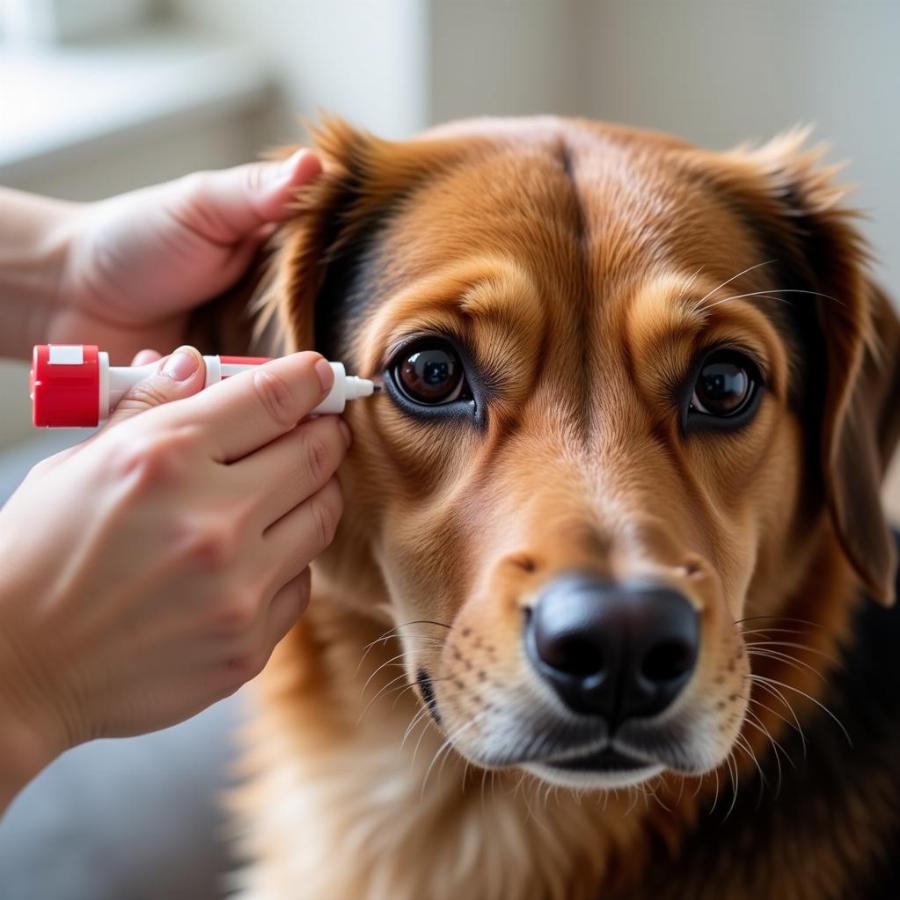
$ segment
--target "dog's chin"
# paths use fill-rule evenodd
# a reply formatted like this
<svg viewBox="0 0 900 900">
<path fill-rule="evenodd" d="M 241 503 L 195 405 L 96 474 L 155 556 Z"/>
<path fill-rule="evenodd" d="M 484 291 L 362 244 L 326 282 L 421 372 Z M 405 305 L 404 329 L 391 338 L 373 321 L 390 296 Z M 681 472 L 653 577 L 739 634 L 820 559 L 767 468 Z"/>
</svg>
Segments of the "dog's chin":
<svg viewBox="0 0 900 900">
<path fill-rule="evenodd" d="M 579 789 L 607 790 L 632 786 L 648 781 L 663 772 L 666 767 L 659 762 L 649 762 L 611 748 L 576 756 L 528 763 L 521 767 L 527 771 L 545 781 L 555 785 Z"/>
<path fill-rule="evenodd" d="M 524 770 L 546 782 L 561 787 L 584 790 L 611 790 L 635 786 L 650 780 L 664 771 L 665 767 L 659 764 L 655 764 L 632 770 L 599 772 L 587 771 L 571 771 L 544 764 L 529 764 L 522 767 Z"/>
</svg>

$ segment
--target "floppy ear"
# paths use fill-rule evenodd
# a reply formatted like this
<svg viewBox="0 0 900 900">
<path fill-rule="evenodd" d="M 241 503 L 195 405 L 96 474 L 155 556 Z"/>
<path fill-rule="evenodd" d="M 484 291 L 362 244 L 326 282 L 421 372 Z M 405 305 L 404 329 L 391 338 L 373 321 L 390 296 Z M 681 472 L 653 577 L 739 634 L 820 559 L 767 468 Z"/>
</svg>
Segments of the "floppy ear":
<svg viewBox="0 0 900 900">
<path fill-rule="evenodd" d="M 461 146 L 452 141 L 425 139 L 403 142 L 390 142 L 356 129 L 336 118 L 326 118 L 310 131 L 314 146 L 323 161 L 323 174 L 297 194 L 295 216 L 281 227 L 274 238 L 272 262 L 258 297 L 259 327 L 280 335 L 283 351 L 315 348 L 327 353 L 341 352 L 339 328 L 350 307 L 363 306 L 381 282 L 391 277 L 383 265 L 377 272 L 371 252 L 380 231 L 390 220 L 392 214 L 426 177 L 431 177 L 459 156 Z M 285 148 L 279 155 L 288 156 L 295 148 Z"/>
<path fill-rule="evenodd" d="M 812 353 L 819 354 L 825 393 L 813 406 L 817 411 L 820 473 L 833 528 L 845 553 L 868 592 L 885 604 L 893 602 L 897 560 L 896 548 L 881 506 L 880 485 L 900 432 L 900 322 L 885 295 L 870 281 L 866 269 L 868 259 L 864 241 L 854 224 L 855 214 L 842 205 L 845 190 L 834 182 L 838 167 L 822 165 L 823 148 L 803 150 L 806 131 L 796 131 L 775 139 L 757 150 L 740 149 L 726 156 L 744 173 L 738 182 L 751 191 L 742 198 L 765 239 L 767 256 L 778 262 L 781 276 L 792 279 L 787 287 L 816 293 L 787 295 L 795 308 L 804 308 L 803 328 L 819 331 L 811 340 Z"/>
</svg>

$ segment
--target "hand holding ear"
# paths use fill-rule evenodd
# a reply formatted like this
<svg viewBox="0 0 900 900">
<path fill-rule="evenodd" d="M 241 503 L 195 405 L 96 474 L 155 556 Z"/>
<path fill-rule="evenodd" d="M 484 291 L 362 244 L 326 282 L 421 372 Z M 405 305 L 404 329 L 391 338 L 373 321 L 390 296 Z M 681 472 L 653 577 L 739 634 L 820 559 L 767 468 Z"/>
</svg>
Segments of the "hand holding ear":
<svg viewBox="0 0 900 900">
<path fill-rule="evenodd" d="M 289 216 L 296 191 L 320 174 L 321 164 L 312 152 L 303 148 L 284 160 L 257 162 L 225 170 L 195 173 L 177 180 L 91 204 L 72 206 L 60 226 L 65 250 L 57 297 L 50 307 L 42 341 L 98 344 L 111 353 L 113 360 L 123 361 L 144 346 L 172 347 L 183 341 L 187 314 L 194 306 L 228 289 L 244 273 L 257 250 L 278 223 Z"/>
</svg>

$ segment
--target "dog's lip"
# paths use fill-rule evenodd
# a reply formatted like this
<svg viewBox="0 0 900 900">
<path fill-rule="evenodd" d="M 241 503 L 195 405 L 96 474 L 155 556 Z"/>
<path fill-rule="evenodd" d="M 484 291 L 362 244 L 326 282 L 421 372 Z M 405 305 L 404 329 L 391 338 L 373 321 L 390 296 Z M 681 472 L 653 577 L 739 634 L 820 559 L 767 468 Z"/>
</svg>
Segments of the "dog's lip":
<svg viewBox="0 0 900 900">
<path fill-rule="evenodd" d="M 581 755 L 545 760 L 543 764 L 553 768 L 570 771 L 611 772 L 621 772 L 642 770 L 653 767 L 656 763 L 638 757 L 608 744 L 599 750 L 595 749 Z"/>
</svg>

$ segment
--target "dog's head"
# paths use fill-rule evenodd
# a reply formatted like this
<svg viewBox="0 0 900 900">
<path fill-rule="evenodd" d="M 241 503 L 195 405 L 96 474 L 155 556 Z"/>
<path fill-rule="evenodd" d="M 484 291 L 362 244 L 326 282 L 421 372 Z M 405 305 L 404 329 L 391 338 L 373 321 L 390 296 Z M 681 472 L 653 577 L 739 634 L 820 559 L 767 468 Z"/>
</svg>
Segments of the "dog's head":
<svg viewBox="0 0 900 900">
<path fill-rule="evenodd" d="M 299 197 L 298 216 L 281 231 L 267 297 L 293 347 L 315 347 L 367 377 L 383 378 L 385 392 L 347 410 L 356 441 L 342 473 L 348 514 L 321 571 L 355 607 L 398 625 L 406 673 L 458 752 L 484 767 L 520 766 L 556 784 L 606 787 L 639 782 L 666 769 L 695 774 L 720 765 L 739 739 L 750 695 L 747 617 L 783 615 L 812 568 L 833 557 L 881 601 L 890 601 L 895 559 L 878 500 L 879 481 L 897 433 L 897 325 L 887 303 L 865 278 L 862 244 L 828 171 L 791 135 L 759 149 L 713 154 L 663 136 L 581 121 L 533 120 L 464 122 L 404 143 L 387 143 L 332 121 L 317 134 L 327 173 Z"/>
</svg>

